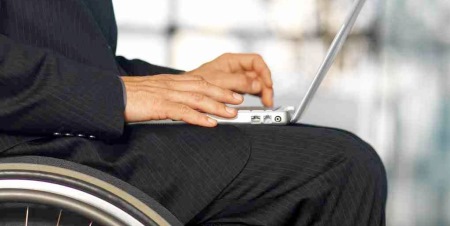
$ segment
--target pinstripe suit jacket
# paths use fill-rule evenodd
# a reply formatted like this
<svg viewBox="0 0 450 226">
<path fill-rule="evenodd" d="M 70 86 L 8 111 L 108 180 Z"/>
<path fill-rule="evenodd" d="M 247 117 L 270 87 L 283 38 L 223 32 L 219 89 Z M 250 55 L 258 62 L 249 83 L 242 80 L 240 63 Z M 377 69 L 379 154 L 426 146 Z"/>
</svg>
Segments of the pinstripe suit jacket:
<svg viewBox="0 0 450 226">
<path fill-rule="evenodd" d="M 115 56 L 117 37 L 117 30 L 111 0 L 0 0 L 0 153 L 18 144 L 34 139 L 60 133 L 92 135 L 100 139 L 113 139 L 121 136 L 124 126 L 124 108 L 122 87 L 118 76 L 127 74 L 140 75 L 167 73 L 175 73 L 179 71 L 149 64 L 139 60 L 130 60 Z"/>
</svg>

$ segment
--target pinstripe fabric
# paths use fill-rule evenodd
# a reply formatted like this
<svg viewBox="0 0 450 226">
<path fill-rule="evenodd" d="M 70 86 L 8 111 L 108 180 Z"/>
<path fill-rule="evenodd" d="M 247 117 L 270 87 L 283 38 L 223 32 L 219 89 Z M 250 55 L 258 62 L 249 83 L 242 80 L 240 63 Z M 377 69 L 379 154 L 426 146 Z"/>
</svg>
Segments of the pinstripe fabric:
<svg viewBox="0 0 450 226">
<path fill-rule="evenodd" d="M 139 74 L 179 73 L 179 71 L 149 64 L 138 60 L 130 61 L 122 57 L 116 58 L 115 53 L 117 38 L 117 32 L 111 0 L 0 0 L 0 152 L 26 141 L 59 133 L 83 134 L 87 136 L 92 135 L 102 140 L 113 139 L 122 135 L 124 123 L 123 114 L 124 108 L 122 87 L 118 75 Z"/>
<path fill-rule="evenodd" d="M 375 151 L 368 145 L 354 135 L 344 131 L 333 129 L 308 126 L 266 127 L 250 126 L 239 126 L 251 140 L 251 155 L 249 161 L 242 172 L 236 178 L 203 212 L 196 216 L 192 223 L 202 222 L 206 225 L 355 225 L 385 225 L 386 183 L 386 176 L 383 165 Z"/>
<path fill-rule="evenodd" d="M 108 173 L 133 185 L 161 203 L 183 222 L 188 224 L 255 225 L 384 225 L 384 209 L 386 190 L 385 174 L 382 163 L 370 147 L 354 136 L 338 130 L 303 126 L 277 127 L 226 126 L 210 129 L 185 125 L 175 126 L 124 126 L 123 117 L 122 87 L 117 75 L 129 74 L 139 75 L 181 72 L 173 69 L 155 66 L 139 60 L 128 60 L 114 55 L 117 40 L 111 0 L 0 0 L 0 157 L 29 155 L 51 157 L 73 161 Z M 53 132 L 95 135 L 98 140 L 75 137 L 52 137 Z"/>
<path fill-rule="evenodd" d="M 6 152 L 3 156 L 38 155 L 66 159 L 101 170 L 117 177 L 137 187 L 154 198 L 169 210 L 183 222 L 192 225 L 384 225 L 384 210 L 386 198 L 386 180 L 383 165 L 371 147 L 352 134 L 334 129 L 306 126 L 271 127 L 259 126 L 221 126 L 215 129 L 186 126 L 140 126 L 126 127 L 126 138 L 113 143 L 95 142 L 77 138 L 49 139 L 38 140 L 18 146 Z"/>
<path fill-rule="evenodd" d="M 248 159 L 249 153 L 249 141 L 240 130 L 231 126 L 226 126 L 215 129 L 209 129 L 184 125 L 178 126 L 142 126 L 126 127 L 123 137 L 110 142 L 96 141 L 80 138 L 45 138 L 19 145 L 4 152 L 1 157 L 32 155 L 51 157 L 68 160 L 94 168 L 110 174 L 127 182 L 143 191 L 174 213 L 181 221 L 186 222 L 191 219 L 214 199 L 233 179 L 243 168 Z"/>
<path fill-rule="evenodd" d="M 114 54 L 108 48 L 108 42 L 88 8 L 83 6 L 82 2 L 71 0 L 56 1 L 46 0 L 33 1 L 21 0 L 2 0 L 0 6 L 0 131 L 10 136 L 14 134 L 42 136 L 49 136 L 56 132 L 92 135 L 105 139 L 121 136 L 124 124 L 123 113 L 124 109 L 123 102 L 119 101 L 122 97 L 122 89 L 120 81 L 117 77 L 118 72 Z M 0 150 L 4 150 L 16 142 L 20 142 L 21 137 L 10 139 L 2 134 L 0 138 L 2 146 Z M 110 2 L 104 9 L 105 13 L 112 14 L 112 6 Z"/>
</svg>

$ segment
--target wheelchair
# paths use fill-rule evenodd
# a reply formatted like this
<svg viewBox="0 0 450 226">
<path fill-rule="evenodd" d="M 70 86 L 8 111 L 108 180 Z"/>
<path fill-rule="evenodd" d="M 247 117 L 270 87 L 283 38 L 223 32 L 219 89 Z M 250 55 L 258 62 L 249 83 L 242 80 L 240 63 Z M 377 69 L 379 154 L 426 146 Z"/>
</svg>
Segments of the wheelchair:
<svg viewBox="0 0 450 226">
<path fill-rule="evenodd" d="M 33 156 L 0 158 L 0 226 L 14 226 L 18 225 L 31 226 L 41 226 L 54 225 L 58 226 L 73 225 L 81 225 L 92 226 L 96 225 L 111 226 L 162 226 L 171 225 L 175 226 L 182 225 L 169 211 L 153 199 L 138 189 L 123 181 L 101 171 L 79 164 L 58 159 Z"/>
</svg>

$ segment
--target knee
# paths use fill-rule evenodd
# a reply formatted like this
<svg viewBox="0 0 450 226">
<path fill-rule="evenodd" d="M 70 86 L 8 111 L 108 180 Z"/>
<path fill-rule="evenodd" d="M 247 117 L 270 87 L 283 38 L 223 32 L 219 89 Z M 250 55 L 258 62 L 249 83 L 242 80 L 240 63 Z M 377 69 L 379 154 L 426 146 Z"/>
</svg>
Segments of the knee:
<svg viewBox="0 0 450 226">
<path fill-rule="evenodd" d="M 369 185 L 385 198 L 387 191 L 387 178 L 385 168 L 382 161 L 376 151 L 367 143 L 362 140 L 357 136 L 349 132 L 336 129 L 324 128 L 328 142 L 333 144 L 336 147 L 334 151 L 344 159 L 346 175 L 357 175 L 361 182 L 361 186 L 365 186 Z"/>
</svg>

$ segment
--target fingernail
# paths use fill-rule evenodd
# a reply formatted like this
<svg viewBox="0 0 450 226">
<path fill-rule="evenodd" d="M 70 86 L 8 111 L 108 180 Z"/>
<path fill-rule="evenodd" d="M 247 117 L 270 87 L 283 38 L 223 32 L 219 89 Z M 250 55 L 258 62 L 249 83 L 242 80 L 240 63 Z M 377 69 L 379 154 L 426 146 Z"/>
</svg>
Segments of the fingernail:
<svg viewBox="0 0 450 226">
<path fill-rule="evenodd" d="M 241 101 L 243 100 L 243 96 L 237 93 L 233 93 L 233 97 L 238 100 Z"/>
<path fill-rule="evenodd" d="M 252 89 L 255 90 L 259 90 L 260 88 L 260 83 L 258 81 L 254 81 L 252 84 Z"/>
<path fill-rule="evenodd" d="M 230 113 L 231 114 L 235 114 L 236 113 L 236 109 L 228 107 L 226 107 L 226 111 Z"/>
<path fill-rule="evenodd" d="M 216 120 L 214 120 L 210 118 L 207 119 L 210 125 L 216 125 L 217 124 Z"/>
</svg>

